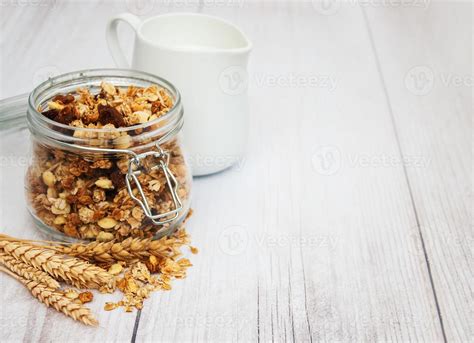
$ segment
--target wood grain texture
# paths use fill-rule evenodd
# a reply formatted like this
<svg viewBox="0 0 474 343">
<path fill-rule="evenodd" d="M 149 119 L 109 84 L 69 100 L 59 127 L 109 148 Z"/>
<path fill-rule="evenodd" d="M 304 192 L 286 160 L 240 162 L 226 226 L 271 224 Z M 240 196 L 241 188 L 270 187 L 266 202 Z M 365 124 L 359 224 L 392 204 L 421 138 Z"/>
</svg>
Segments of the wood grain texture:
<svg viewBox="0 0 474 343">
<path fill-rule="evenodd" d="M 429 260 L 435 290 L 443 320 L 447 340 L 460 342 L 474 339 L 474 332 L 471 324 L 473 304 L 473 250 L 474 234 L 472 222 L 472 94 L 473 77 L 472 70 L 472 27 L 472 2 L 433 2 L 428 10 L 419 9 L 412 11 L 405 8 L 400 9 L 366 10 L 370 29 L 373 33 L 375 49 L 380 61 L 380 68 L 399 139 L 400 147 L 405 157 L 417 157 L 427 162 L 423 169 L 407 163 L 406 170 L 418 220 L 417 224 L 423 236 L 425 249 Z M 441 29 L 435 22 L 451 27 L 449 31 Z"/>
<path fill-rule="evenodd" d="M 151 7 L 131 7 L 125 2 L 58 2 L 53 8 L 8 6 L 0 12 L 0 98 L 28 91 L 46 75 L 93 67 L 113 67 L 113 62 L 105 48 L 105 18 L 129 9 L 145 17 L 171 11 L 200 12 L 220 16 L 240 25 L 254 43 L 248 83 L 251 106 L 251 128 L 247 155 L 239 164 L 224 173 L 195 179 L 193 205 L 196 211 L 188 226 L 200 254 L 191 257 L 193 264 L 187 279 L 174 282 L 172 291 L 156 294 L 147 301 L 139 318 L 119 311 L 105 312 L 101 309 L 107 298 L 99 295 L 92 306 L 101 324 L 99 329 L 87 329 L 38 304 L 28 293 L 8 278 L 0 275 L 2 341 L 186 341 L 444 341 L 466 341 L 473 338 L 468 322 L 472 301 L 472 211 L 468 206 L 472 196 L 470 153 L 467 145 L 472 124 L 468 87 L 441 87 L 437 83 L 427 96 L 414 96 L 417 88 L 404 78 L 412 66 L 428 64 L 437 75 L 442 72 L 466 75 L 473 57 L 466 54 L 470 18 L 463 5 L 433 4 L 425 9 L 359 6 L 353 2 L 330 1 L 328 7 L 315 2 L 165 2 L 156 0 Z M 0 231 L 23 237 L 37 237 L 28 217 L 22 191 L 28 133 L 0 136 L 1 176 Z M 130 45 L 133 38 L 127 28 L 120 28 L 124 45 Z M 447 25 L 437 27 L 441 19 Z"/>
<path fill-rule="evenodd" d="M 394 134 L 362 13 L 358 7 L 341 7 L 337 16 L 318 15 L 311 6 L 267 5 L 245 9 L 240 12 L 205 9 L 205 13 L 218 14 L 235 22 L 248 32 L 255 46 L 250 75 L 252 133 L 247 157 L 243 168 L 197 182 L 196 216 L 190 224 L 204 253 L 197 260 L 191 278 L 206 279 L 196 284 L 189 280 L 172 294 L 165 307 L 161 298 L 153 298 L 154 305 L 143 310 L 137 336 L 138 340 L 237 340 L 292 341 L 414 340 L 443 341 L 424 257 L 415 251 L 417 241 L 416 222 L 401 164 L 387 165 L 359 160 L 385 157 L 400 159 Z M 333 78 L 338 85 L 332 92 L 322 83 L 315 87 L 300 85 L 273 87 L 269 78 L 287 78 L 292 74 Z M 182 305 L 190 309 L 189 321 L 170 326 L 168 318 L 176 318 Z M 226 238 L 235 246 L 235 255 L 222 253 L 222 245 Z M 227 201 L 235 205 L 222 208 L 212 216 L 208 215 L 216 205 Z M 229 322 L 218 326 L 221 318 L 229 318 Z M 261 17 L 265 17 L 265 25 L 258 24 Z"/>
</svg>

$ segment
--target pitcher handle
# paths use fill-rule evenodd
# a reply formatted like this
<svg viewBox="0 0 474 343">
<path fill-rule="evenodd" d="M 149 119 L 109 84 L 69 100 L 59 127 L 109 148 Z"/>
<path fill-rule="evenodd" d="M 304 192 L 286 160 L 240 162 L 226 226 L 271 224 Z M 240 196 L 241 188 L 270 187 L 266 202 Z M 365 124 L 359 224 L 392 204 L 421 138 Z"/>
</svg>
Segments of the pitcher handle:
<svg viewBox="0 0 474 343">
<path fill-rule="evenodd" d="M 107 24 L 106 29 L 106 38 L 110 53 L 116 64 L 120 68 L 130 68 L 130 64 L 127 60 L 120 46 L 117 29 L 119 21 L 123 21 L 130 25 L 136 34 L 141 24 L 141 20 L 137 17 L 129 13 L 123 13 L 118 15 L 111 18 Z"/>
</svg>

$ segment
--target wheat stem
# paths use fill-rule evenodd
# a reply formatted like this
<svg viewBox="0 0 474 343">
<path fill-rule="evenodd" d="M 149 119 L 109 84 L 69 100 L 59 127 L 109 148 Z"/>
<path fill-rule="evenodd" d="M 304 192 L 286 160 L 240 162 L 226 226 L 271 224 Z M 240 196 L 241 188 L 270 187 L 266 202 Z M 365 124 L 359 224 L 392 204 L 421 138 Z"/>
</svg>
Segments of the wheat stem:
<svg viewBox="0 0 474 343">
<path fill-rule="evenodd" d="M 51 245 L 60 243 L 56 241 L 37 240 L 25 239 L 17 238 L 4 234 L 0 234 L 0 240 L 5 241 L 25 242 L 28 243 L 32 244 L 37 243 L 41 243 L 41 245 Z M 63 244 L 67 244 L 69 243 L 65 243 Z"/>
</svg>

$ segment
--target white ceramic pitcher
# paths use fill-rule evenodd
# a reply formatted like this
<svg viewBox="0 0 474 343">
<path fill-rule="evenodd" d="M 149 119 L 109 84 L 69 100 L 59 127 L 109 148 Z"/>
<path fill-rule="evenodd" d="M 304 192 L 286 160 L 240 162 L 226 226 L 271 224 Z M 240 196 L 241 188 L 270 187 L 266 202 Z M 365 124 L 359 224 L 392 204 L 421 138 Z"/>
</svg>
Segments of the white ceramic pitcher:
<svg viewBox="0 0 474 343">
<path fill-rule="evenodd" d="M 185 114 L 184 135 L 184 143 L 188 151 L 194 175 L 205 175 L 223 170 L 237 162 L 241 165 L 248 131 L 247 66 L 251 44 L 247 38 L 235 25 L 218 18 L 200 14 L 174 13 L 152 17 L 143 21 L 131 14 L 125 13 L 112 18 L 107 25 L 106 36 L 110 51 L 118 67 L 136 69 L 155 74 L 171 81 L 178 89 L 182 96 Z M 120 47 L 117 31 L 117 26 L 120 21 L 128 23 L 136 33 L 131 65 L 126 59 Z"/>
</svg>

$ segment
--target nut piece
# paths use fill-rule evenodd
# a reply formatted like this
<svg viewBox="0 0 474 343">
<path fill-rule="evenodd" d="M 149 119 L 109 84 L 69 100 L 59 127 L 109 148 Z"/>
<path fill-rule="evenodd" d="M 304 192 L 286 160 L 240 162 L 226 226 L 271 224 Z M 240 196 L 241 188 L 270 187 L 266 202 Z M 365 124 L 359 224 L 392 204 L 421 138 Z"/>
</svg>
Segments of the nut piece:
<svg viewBox="0 0 474 343">
<path fill-rule="evenodd" d="M 119 223 L 116 220 L 111 217 L 106 217 L 99 220 L 98 223 L 99 226 L 104 229 L 110 229 Z"/>
<path fill-rule="evenodd" d="M 50 110 L 62 110 L 65 106 L 62 104 L 58 102 L 54 101 L 50 101 L 49 103 L 48 101 L 48 106 Z"/>
<path fill-rule="evenodd" d="M 105 201 L 106 199 L 106 195 L 104 190 L 100 189 L 94 189 L 93 193 L 93 197 L 92 197 L 94 202 L 98 202 Z"/>
<path fill-rule="evenodd" d="M 125 149 L 131 146 L 132 141 L 130 136 L 128 135 L 123 135 L 119 137 L 118 137 L 114 140 L 114 144 L 116 148 L 121 149 Z"/>
<path fill-rule="evenodd" d="M 62 225 L 66 223 L 66 218 L 63 216 L 58 216 L 54 219 L 53 223 L 56 225 Z"/>
<path fill-rule="evenodd" d="M 157 93 L 158 93 L 158 88 L 155 86 L 151 86 L 144 90 L 143 97 L 148 100 L 153 102 L 154 101 L 158 100 L 159 97 Z"/>
<path fill-rule="evenodd" d="M 123 269 L 122 265 L 121 265 L 117 263 L 115 264 L 114 264 L 109 268 L 108 272 L 113 275 L 117 275 L 120 274 Z"/>
<path fill-rule="evenodd" d="M 93 294 L 91 292 L 87 291 L 88 292 L 84 292 L 80 293 L 78 297 L 82 304 L 86 303 L 91 302 L 93 299 Z"/>
<path fill-rule="evenodd" d="M 45 171 L 44 173 L 43 171 L 42 178 L 43 182 L 49 187 L 51 187 L 55 185 L 56 179 L 54 175 L 51 171 Z"/>
<path fill-rule="evenodd" d="M 71 206 L 65 200 L 61 198 L 57 198 L 59 199 L 55 199 L 52 206 L 51 207 L 51 212 L 58 215 L 61 214 L 69 214 L 71 210 Z"/>
<path fill-rule="evenodd" d="M 94 211 L 90 209 L 87 207 L 81 207 L 78 212 L 80 220 L 84 223 L 86 224 L 91 223 L 94 219 Z"/>
<path fill-rule="evenodd" d="M 97 235 L 96 240 L 100 242 L 107 242 L 113 240 L 114 236 L 113 234 L 108 232 L 102 231 Z"/>
<path fill-rule="evenodd" d="M 106 189 L 112 189 L 114 188 L 113 184 L 111 180 L 104 178 L 100 178 L 102 179 L 98 179 L 95 183 L 95 185 L 101 188 Z"/>
<path fill-rule="evenodd" d="M 132 217 L 141 222 L 142 221 L 144 217 L 144 214 L 143 209 L 137 206 L 132 209 Z"/>
<path fill-rule="evenodd" d="M 114 86 L 111 84 L 106 82 L 102 82 L 101 84 L 101 88 L 108 94 L 110 95 L 114 95 L 116 94 L 116 90 Z"/>
<path fill-rule="evenodd" d="M 50 199 L 54 199 L 58 197 L 58 195 L 56 189 L 53 187 L 48 187 L 47 192 L 47 198 Z"/>
<path fill-rule="evenodd" d="M 138 112 L 134 112 L 133 115 L 134 116 L 136 121 L 138 121 L 138 123 L 146 123 L 150 114 L 144 111 L 136 111 Z"/>
</svg>

